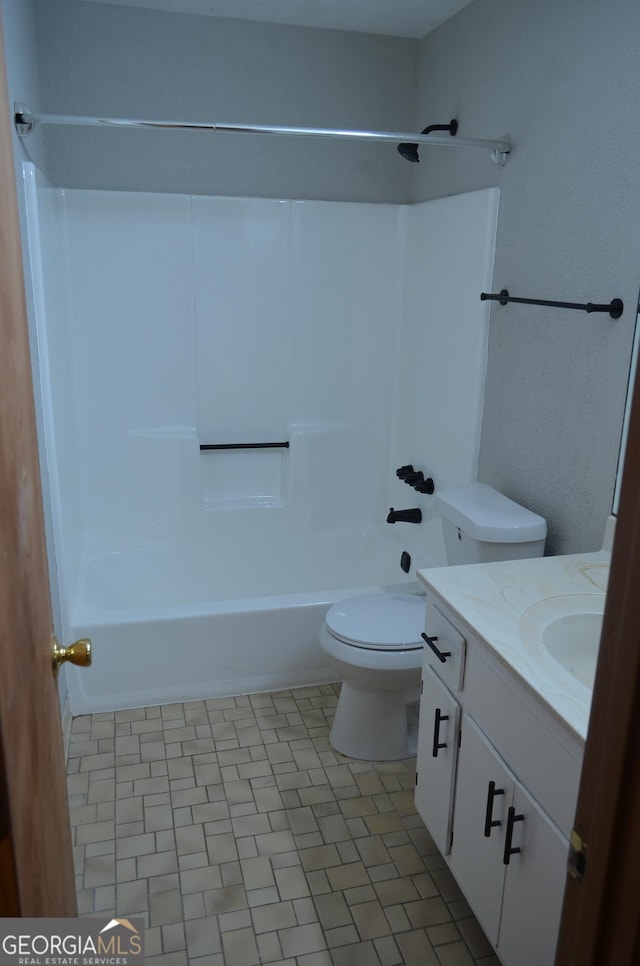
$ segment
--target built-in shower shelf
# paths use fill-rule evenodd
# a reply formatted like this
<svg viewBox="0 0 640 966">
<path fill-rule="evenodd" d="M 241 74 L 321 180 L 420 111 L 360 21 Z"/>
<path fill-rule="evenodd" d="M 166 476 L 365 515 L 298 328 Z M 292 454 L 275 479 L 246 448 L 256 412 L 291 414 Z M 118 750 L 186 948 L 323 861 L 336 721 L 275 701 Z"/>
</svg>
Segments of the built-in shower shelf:
<svg viewBox="0 0 640 966">
<path fill-rule="evenodd" d="M 283 506 L 287 501 L 287 470 L 289 455 L 289 441 L 277 442 L 247 443 L 200 443 L 200 474 L 203 506 L 211 510 L 236 507 L 264 507 Z"/>
</svg>

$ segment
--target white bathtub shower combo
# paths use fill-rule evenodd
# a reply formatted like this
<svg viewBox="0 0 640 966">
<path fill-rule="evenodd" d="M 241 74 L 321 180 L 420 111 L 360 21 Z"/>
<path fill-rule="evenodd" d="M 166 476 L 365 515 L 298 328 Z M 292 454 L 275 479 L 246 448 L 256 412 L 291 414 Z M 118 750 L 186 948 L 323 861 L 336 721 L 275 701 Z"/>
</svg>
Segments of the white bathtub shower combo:
<svg viewBox="0 0 640 966">
<path fill-rule="evenodd" d="M 89 635 L 95 661 L 89 670 L 68 669 L 73 714 L 336 680 L 335 670 L 317 641 L 327 611 L 336 601 L 373 592 L 413 593 L 415 568 L 445 563 L 444 544 L 435 496 L 410 490 L 395 476 L 396 467 L 410 462 L 435 480 L 435 490 L 476 479 L 489 310 L 478 294 L 491 285 L 498 191 L 490 189 L 412 206 L 231 198 L 52 189 L 31 164 L 25 164 L 30 283 L 35 315 L 51 524 L 65 643 Z M 385 524 L 388 507 L 407 505 L 407 493 L 423 513 L 420 526 Z M 403 550 L 414 558 L 408 574 L 398 566 Z"/>
</svg>

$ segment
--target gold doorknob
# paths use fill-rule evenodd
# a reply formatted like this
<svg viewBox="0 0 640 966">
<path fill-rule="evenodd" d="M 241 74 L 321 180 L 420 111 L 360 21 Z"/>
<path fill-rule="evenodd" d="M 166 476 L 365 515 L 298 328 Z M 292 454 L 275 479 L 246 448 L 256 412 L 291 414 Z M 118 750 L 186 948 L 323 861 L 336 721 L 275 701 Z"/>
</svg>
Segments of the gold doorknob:
<svg viewBox="0 0 640 966">
<path fill-rule="evenodd" d="M 92 647 L 90 639 L 81 639 L 73 643 L 67 647 L 60 647 L 54 634 L 52 642 L 52 659 L 54 675 L 57 675 L 60 665 L 67 661 L 81 667 L 89 667 L 92 662 Z"/>
</svg>

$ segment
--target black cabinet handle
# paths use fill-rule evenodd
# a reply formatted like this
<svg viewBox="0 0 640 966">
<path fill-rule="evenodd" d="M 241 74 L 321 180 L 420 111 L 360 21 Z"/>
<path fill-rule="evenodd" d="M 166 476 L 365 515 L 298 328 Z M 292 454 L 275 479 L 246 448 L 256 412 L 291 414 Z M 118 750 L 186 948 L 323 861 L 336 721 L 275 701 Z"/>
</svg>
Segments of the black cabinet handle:
<svg viewBox="0 0 640 966">
<path fill-rule="evenodd" d="M 503 860 L 504 865 L 509 865 L 510 861 L 510 856 L 521 852 L 521 847 L 512 847 L 513 827 L 516 822 L 524 821 L 525 815 L 517 815 L 514 807 L 509 806 L 508 813 Z"/>
<path fill-rule="evenodd" d="M 492 816 L 494 798 L 504 794 L 504 789 L 497 789 L 495 781 L 490 781 L 488 785 L 487 801 L 486 806 L 484 830 L 484 837 L 490 838 L 491 832 L 491 828 L 501 826 L 501 820 L 494 820 Z"/>
<path fill-rule="evenodd" d="M 441 652 L 435 643 L 438 639 L 438 636 L 430 637 L 424 632 L 420 635 L 441 663 L 445 663 L 447 658 L 451 656 L 451 652 Z"/>
<path fill-rule="evenodd" d="M 441 713 L 440 709 L 436 708 L 435 713 L 434 725 L 433 744 L 432 754 L 434 758 L 438 758 L 438 751 L 447 747 L 446 742 L 440 742 L 440 722 L 449 720 L 449 716 Z"/>
</svg>

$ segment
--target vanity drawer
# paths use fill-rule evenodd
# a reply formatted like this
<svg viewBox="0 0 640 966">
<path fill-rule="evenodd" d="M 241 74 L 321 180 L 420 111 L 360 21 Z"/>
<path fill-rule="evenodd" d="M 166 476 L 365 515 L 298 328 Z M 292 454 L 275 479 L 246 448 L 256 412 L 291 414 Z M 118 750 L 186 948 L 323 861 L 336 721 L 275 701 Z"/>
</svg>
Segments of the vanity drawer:
<svg viewBox="0 0 640 966">
<path fill-rule="evenodd" d="M 466 640 L 459 631 L 441 612 L 431 599 L 427 601 L 425 632 L 422 636 L 424 641 L 424 664 L 433 668 L 442 681 L 453 691 L 461 691 L 463 686 L 466 651 Z"/>
</svg>

